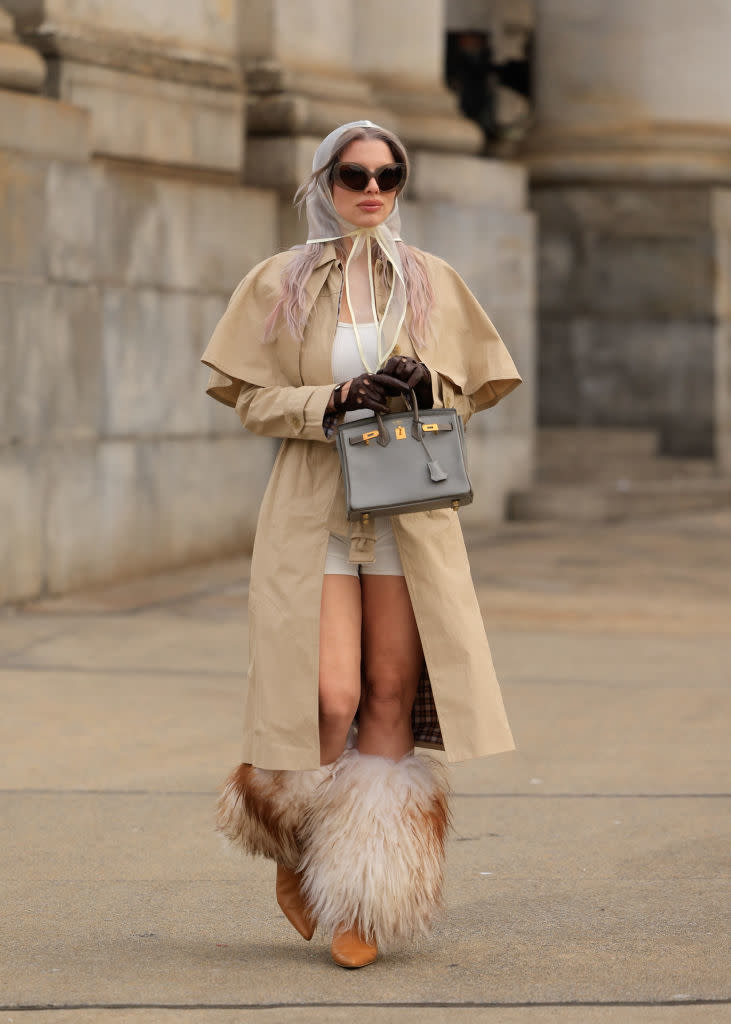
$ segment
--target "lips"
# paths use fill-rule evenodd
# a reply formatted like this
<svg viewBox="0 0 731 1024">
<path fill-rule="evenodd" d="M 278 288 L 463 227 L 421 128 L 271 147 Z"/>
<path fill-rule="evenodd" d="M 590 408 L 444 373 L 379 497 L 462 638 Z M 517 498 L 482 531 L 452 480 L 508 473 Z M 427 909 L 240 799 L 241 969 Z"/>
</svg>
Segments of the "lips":
<svg viewBox="0 0 731 1024">
<path fill-rule="evenodd" d="M 380 210 L 383 206 L 383 204 L 379 202 L 365 202 L 358 204 L 358 207 L 367 212 L 374 212 Z"/>
</svg>

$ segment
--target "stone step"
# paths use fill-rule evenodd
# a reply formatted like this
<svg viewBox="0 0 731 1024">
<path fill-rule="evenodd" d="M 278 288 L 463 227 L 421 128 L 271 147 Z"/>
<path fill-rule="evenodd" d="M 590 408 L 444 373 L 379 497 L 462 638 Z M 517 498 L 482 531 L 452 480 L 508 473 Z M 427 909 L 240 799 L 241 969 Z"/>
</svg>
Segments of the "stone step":
<svg viewBox="0 0 731 1024">
<path fill-rule="evenodd" d="M 598 483 L 617 483 L 623 485 L 627 481 L 658 480 L 712 479 L 715 475 L 715 467 L 712 459 L 671 457 L 657 454 L 658 438 L 655 431 L 600 428 L 542 428 L 537 432 L 537 482 L 555 485 Z"/>
<path fill-rule="evenodd" d="M 623 480 L 614 485 L 604 484 L 581 485 L 575 484 L 556 485 L 538 484 L 530 490 L 513 492 L 508 498 L 507 513 L 509 519 L 527 521 L 606 522 L 637 518 L 662 518 L 731 506 L 731 479 L 691 479 L 637 481 Z"/>
</svg>

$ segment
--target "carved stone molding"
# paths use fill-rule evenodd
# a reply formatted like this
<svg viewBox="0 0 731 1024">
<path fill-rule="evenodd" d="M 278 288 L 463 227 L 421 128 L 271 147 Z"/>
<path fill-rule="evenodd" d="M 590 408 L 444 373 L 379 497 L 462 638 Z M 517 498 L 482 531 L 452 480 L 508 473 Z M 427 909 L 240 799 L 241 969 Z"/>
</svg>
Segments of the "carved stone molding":
<svg viewBox="0 0 731 1024">
<path fill-rule="evenodd" d="M 12 89 L 29 92 L 36 92 L 41 89 L 46 75 L 45 63 L 35 50 L 21 43 L 15 33 L 13 18 L 4 8 L 0 6 L 0 88 Z"/>
<path fill-rule="evenodd" d="M 101 66 L 150 77 L 221 89 L 240 90 L 242 77 L 235 47 L 220 31 L 214 40 L 208 37 L 209 22 L 202 15 L 186 34 L 175 30 L 178 5 L 169 1 L 155 3 L 156 18 L 148 19 L 138 4 L 125 5 L 119 0 L 109 4 L 107 9 L 99 5 L 68 2 L 64 0 L 6 0 L 5 6 L 15 12 L 17 29 L 23 40 L 47 57 Z"/>
<path fill-rule="evenodd" d="M 237 13 L 232 6 L 225 12 L 215 0 L 187 0 L 184 7 L 175 0 L 106 0 L 102 5 L 94 0 L 5 0 L 5 7 L 15 12 L 18 33 L 39 52 L 28 51 L 43 64 L 39 53 L 45 55 L 48 72 L 44 88 L 47 95 L 90 112 L 90 141 L 95 154 L 121 159 L 236 176 L 242 171 L 244 136 L 244 91 L 235 33 Z"/>
</svg>

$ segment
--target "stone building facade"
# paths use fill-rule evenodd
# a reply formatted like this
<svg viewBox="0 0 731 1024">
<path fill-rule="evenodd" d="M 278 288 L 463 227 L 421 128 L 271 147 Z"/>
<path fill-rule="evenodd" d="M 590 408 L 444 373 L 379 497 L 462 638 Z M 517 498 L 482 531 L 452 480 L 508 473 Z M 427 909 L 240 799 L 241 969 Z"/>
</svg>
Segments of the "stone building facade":
<svg viewBox="0 0 731 1024">
<path fill-rule="evenodd" d="M 692 455 L 715 458 L 717 472 L 731 476 L 731 70 L 728 57 L 731 34 L 731 5 L 725 0 L 617 0 L 536 0 L 535 124 L 521 152 L 531 175 L 531 200 L 539 225 L 539 422 L 555 426 L 648 428 L 658 431 L 661 451 L 674 456 Z"/>
<path fill-rule="evenodd" d="M 330 2 L 314 0 L 2 0 L 0 12 L 0 601 L 15 601 L 237 552 L 251 545 L 260 495 L 271 464 L 273 445 L 244 434 L 233 414 L 204 397 L 200 354 L 237 281 L 255 262 L 303 237 L 291 207 L 292 191 L 308 170 L 315 145 L 328 130 L 347 119 L 369 117 L 399 131 L 415 161 L 413 183 L 404 206 L 405 237 L 451 261 L 488 308 L 528 383 L 470 429 L 472 470 L 479 501 L 467 514 L 474 520 L 501 517 L 507 492 L 531 482 L 534 434 L 534 237 L 524 167 L 481 157 L 482 134 L 458 112 L 456 97 L 443 86 L 442 55 L 447 5 L 442 0 L 342 2 L 335 19 Z"/>
<path fill-rule="evenodd" d="M 320 138 L 339 122 L 366 116 L 400 132 L 414 157 L 413 181 L 403 206 L 406 238 L 445 257 L 462 273 L 503 334 L 527 383 L 471 427 L 468 438 L 478 501 L 462 515 L 473 524 L 503 516 L 507 496 L 531 487 L 538 415 L 541 449 L 569 427 L 582 467 L 598 460 L 582 449 L 593 428 L 629 430 L 667 454 L 704 456 L 716 477 L 731 478 L 731 94 L 727 56 L 731 7 L 725 0 L 387 0 L 329 2 L 312 0 L 0 0 L 0 536 L 0 602 L 19 600 L 246 550 L 275 446 L 245 435 L 232 414 L 204 397 L 199 355 L 237 280 L 257 261 L 304 238 L 290 201 Z M 487 136 L 459 111 L 458 98 L 443 85 L 446 34 L 477 40 L 503 68 L 533 51 L 529 97 L 499 86 L 489 100 Z"/>
</svg>

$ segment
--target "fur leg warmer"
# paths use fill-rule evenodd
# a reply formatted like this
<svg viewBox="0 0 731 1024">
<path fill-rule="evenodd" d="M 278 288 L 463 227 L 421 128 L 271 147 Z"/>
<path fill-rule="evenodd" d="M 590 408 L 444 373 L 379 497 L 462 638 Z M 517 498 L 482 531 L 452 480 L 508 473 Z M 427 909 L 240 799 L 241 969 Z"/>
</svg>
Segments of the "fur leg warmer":
<svg viewBox="0 0 731 1024">
<path fill-rule="evenodd" d="M 379 947 L 429 931 L 435 913 L 442 904 L 444 846 L 449 825 L 448 790 L 442 766 L 434 759 L 407 755 L 397 762 L 378 756 L 362 755 L 356 749 L 346 751 L 337 762 L 330 779 L 317 789 L 301 830 L 303 854 L 300 864 L 303 892 L 323 930 L 356 929 L 367 941 L 375 941 Z"/>
<path fill-rule="evenodd" d="M 314 793 L 333 769 L 329 767 L 306 771 L 266 770 L 242 763 L 228 778 L 217 804 L 217 830 L 247 853 L 270 858 L 293 871 L 297 869 L 301 854 L 300 830 Z"/>
</svg>

